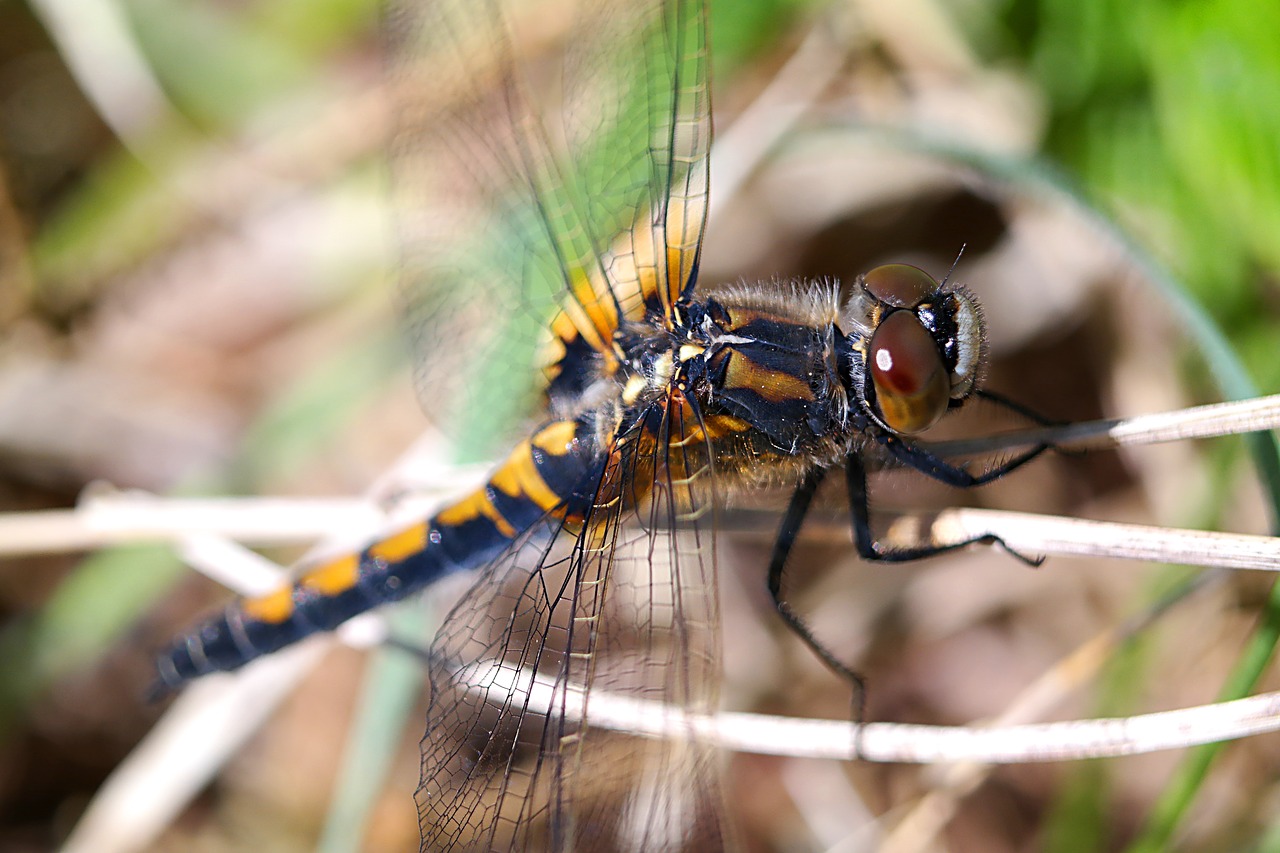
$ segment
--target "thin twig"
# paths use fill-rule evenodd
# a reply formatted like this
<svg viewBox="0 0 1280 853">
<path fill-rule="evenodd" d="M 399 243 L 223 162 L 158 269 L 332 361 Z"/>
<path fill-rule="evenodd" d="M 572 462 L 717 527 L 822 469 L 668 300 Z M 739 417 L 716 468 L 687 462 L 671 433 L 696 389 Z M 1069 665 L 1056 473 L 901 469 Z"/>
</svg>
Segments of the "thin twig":
<svg viewBox="0 0 1280 853">
<path fill-rule="evenodd" d="M 528 688 L 528 708 L 545 713 L 554 695 L 557 709 L 571 719 L 581 719 L 584 713 L 592 726 L 648 737 L 694 737 L 734 751 L 793 757 L 927 764 L 960 762 L 1019 763 L 1131 755 L 1226 740 L 1280 730 L 1280 693 L 1268 693 L 1233 701 L 1127 717 L 990 727 L 959 727 L 786 718 L 753 713 L 721 713 L 714 716 L 694 715 L 662 703 L 593 690 L 588 699 L 579 687 L 554 687 L 548 678 L 496 665 L 469 673 L 467 682 L 484 691 Z"/>
<path fill-rule="evenodd" d="M 966 456 L 996 453 L 1044 444 L 1063 450 L 1077 451 L 1122 446 L 1145 445 L 1190 439 L 1199 439 L 1280 429 L 1280 394 L 1245 400 L 1206 405 L 1162 413 L 1008 432 L 981 438 L 926 443 L 930 450 L 945 456 Z"/>
</svg>

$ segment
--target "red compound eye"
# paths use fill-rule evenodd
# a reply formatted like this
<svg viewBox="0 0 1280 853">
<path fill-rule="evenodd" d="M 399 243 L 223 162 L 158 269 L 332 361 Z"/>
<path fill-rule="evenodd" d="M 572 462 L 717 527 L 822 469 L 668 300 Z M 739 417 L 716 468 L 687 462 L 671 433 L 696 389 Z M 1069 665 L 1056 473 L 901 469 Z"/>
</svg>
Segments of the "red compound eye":
<svg viewBox="0 0 1280 853">
<path fill-rule="evenodd" d="M 868 353 L 869 365 L 880 413 L 886 425 L 896 432 L 906 434 L 922 432 L 936 423 L 947 410 L 950 396 L 950 380 L 936 344 L 929 332 L 909 310 L 891 312 L 881 322 L 872 337 Z"/>
<path fill-rule="evenodd" d="M 894 307 L 903 308 L 914 308 L 937 294 L 940 287 L 938 281 L 920 268 L 906 264 L 888 264 L 874 268 L 864 275 L 864 284 L 868 292 L 882 302 Z"/>
</svg>

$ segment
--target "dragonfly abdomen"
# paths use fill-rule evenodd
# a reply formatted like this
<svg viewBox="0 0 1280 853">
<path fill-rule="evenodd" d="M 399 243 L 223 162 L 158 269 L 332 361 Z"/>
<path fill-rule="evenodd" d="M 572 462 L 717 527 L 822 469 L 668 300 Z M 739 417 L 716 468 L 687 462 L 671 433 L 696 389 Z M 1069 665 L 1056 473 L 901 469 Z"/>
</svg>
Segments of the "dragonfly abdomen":
<svg viewBox="0 0 1280 853">
<path fill-rule="evenodd" d="M 547 423 L 517 445 L 484 485 L 431 517 L 354 553 L 326 562 L 301 574 L 291 584 L 263 597 L 236 600 L 218 615 L 176 641 L 157 661 L 160 692 L 171 690 L 192 679 L 213 672 L 233 670 L 262 655 L 272 653 L 311 634 L 332 629 L 370 608 L 405 598 L 450 574 L 477 569 L 488 563 L 548 514 L 572 520 L 581 517 L 591 496 L 581 493 L 583 485 L 601 470 L 590 431 L 577 421 L 565 420 Z"/>
</svg>

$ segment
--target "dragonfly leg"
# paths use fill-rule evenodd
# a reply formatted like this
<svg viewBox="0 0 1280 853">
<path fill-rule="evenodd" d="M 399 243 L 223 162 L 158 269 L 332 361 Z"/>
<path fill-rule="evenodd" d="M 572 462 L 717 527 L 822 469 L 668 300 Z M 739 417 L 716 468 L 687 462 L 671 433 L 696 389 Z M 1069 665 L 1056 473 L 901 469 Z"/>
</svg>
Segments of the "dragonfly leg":
<svg viewBox="0 0 1280 853">
<path fill-rule="evenodd" d="M 842 662 L 824 645 L 820 642 L 809 627 L 782 596 L 783 575 L 788 557 L 817 491 L 829 469 L 822 467 L 815 467 L 806 473 L 794 492 L 784 517 L 772 551 L 768 573 L 768 590 L 775 609 L 788 628 L 798 637 L 832 670 L 852 686 L 851 715 L 854 722 L 858 724 L 855 730 L 854 755 L 861 755 L 860 741 L 866 706 L 866 683 L 863 676 Z"/>
<path fill-rule="evenodd" d="M 789 629 L 798 637 L 833 671 L 852 686 L 852 717 L 859 724 L 865 720 L 866 684 L 863 676 L 845 664 L 823 644 L 783 597 L 783 578 L 787 560 L 817 491 L 830 469 L 816 466 L 805 473 L 793 494 L 774 543 L 768 573 L 768 590 L 775 609 Z M 1039 565 L 1043 558 L 1029 558 L 1011 549 L 997 535 L 989 534 L 958 543 L 914 548 L 890 548 L 875 540 L 870 527 L 866 472 L 860 456 L 854 452 L 846 457 L 846 473 L 854 542 L 858 552 L 866 560 L 901 562 L 929 557 L 979 543 L 997 546 L 1030 565 Z M 911 467 L 939 480 L 959 487 L 976 486 L 993 480 L 1024 464 L 1048 449 L 1047 445 L 1035 447 L 977 476 L 895 436 L 886 436 L 883 442 L 890 453 Z M 855 736 L 855 754 L 860 754 L 861 725 Z"/>
<path fill-rule="evenodd" d="M 1045 417 L 1034 410 L 997 392 L 981 389 L 974 390 L 974 395 L 1009 411 L 1041 427 L 1051 427 L 1062 426 L 1065 422 L 1053 420 Z"/>
<path fill-rule="evenodd" d="M 1066 426 L 1068 422 L 1045 417 L 1036 411 L 999 393 L 982 389 L 978 389 L 973 393 L 978 397 L 1041 427 L 1059 427 Z M 1086 451 L 1081 449 L 1067 449 L 1052 447 L 1055 453 L 1070 457 L 1077 457 L 1085 455 Z"/>
<path fill-rule="evenodd" d="M 854 453 L 847 456 L 845 468 L 854 544 L 860 556 L 868 560 L 887 562 L 907 562 L 953 551 L 975 544 L 994 545 L 1030 566 L 1039 566 L 1044 557 L 1028 557 L 1011 548 L 996 534 L 985 534 L 949 544 L 897 548 L 884 545 L 871 532 L 866 470 L 860 456 Z M 975 475 L 895 436 L 889 436 L 884 443 L 889 452 L 911 467 L 945 483 L 959 487 L 970 487 L 985 484 L 1019 467 L 1048 449 L 1048 445 L 1041 445 L 1018 455 L 982 474 Z"/>
<path fill-rule="evenodd" d="M 1050 449 L 1050 444 L 1040 444 L 1019 453 L 980 474 L 975 474 L 960 466 L 951 463 L 929 450 L 893 434 L 883 434 L 876 439 L 892 456 L 903 464 L 945 484 L 959 488 L 971 488 L 987 484 L 1013 471 Z M 861 460 L 856 453 L 846 456 L 846 469 L 862 468 Z M 863 499 L 865 505 L 865 470 L 863 476 Z"/>
</svg>

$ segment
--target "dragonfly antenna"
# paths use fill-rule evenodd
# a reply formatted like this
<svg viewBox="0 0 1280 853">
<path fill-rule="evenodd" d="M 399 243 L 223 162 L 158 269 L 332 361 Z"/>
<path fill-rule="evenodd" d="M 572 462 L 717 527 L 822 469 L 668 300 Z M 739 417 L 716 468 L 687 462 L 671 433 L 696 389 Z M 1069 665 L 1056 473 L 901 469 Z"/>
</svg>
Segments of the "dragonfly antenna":
<svg viewBox="0 0 1280 853">
<path fill-rule="evenodd" d="M 954 272 L 967 247 L 967 243 L 962 245 L 956 257 L 944 278 L 943 279 L 940 286 L 945 285 L 949 280 L 951 276 Z"/>
</svg>

